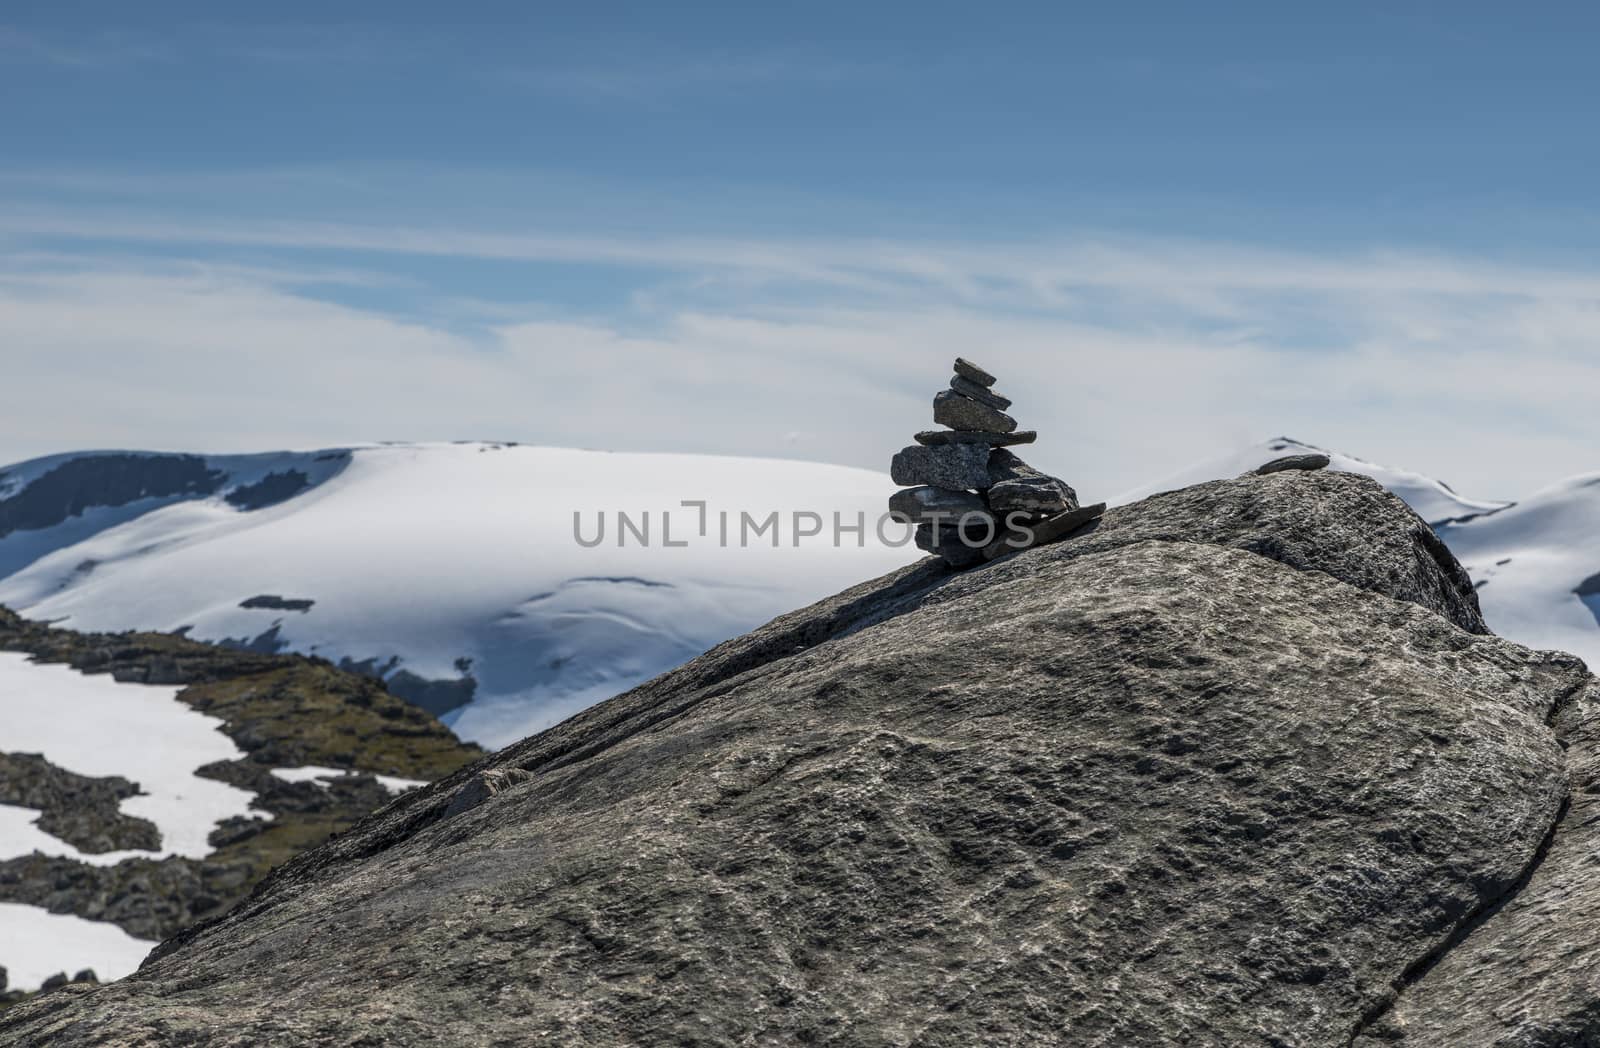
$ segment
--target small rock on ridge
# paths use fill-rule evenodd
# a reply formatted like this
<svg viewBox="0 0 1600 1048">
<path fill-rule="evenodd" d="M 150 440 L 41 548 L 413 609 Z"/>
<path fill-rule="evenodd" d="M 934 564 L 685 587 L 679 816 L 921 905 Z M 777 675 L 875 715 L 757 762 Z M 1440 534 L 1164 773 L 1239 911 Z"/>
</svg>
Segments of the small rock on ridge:
<svg viewBox="0 0 1600 1048">
<path fill-rule="evenodd" d="M 916 442 L 926 445 L 939 445 L 957 443 L 981 443 L 996 447 L 1033 443 L 1037 438 L 1037 431 L 1017 431 L 1008 433 L 977 431 L 943 430 L 918 431 L 914 436 Z"/>
<path fill-rule="evenodd" d="M 957 375 L 982 387 L 992 387 L 997 380 L 994 376 L 979 366 L 963 358 L 957 357 L 953 366 Z"/>
<path fill-rule="evenodd" d="M 953 390 L 1000 411 L 1006 410 L 1013 403 L 1010 399 L 995 393 L 958 375 L 951 379 L 950 386 Z"/>
<path fill-rule="evenodd" d="M 934 397 L 934 422 L 959 430 L 1009 433 L 1017 429 L 1017 421 L 1005 413 L 951 390 L 944 390 Z"/>
<path fill-rule="evenodd" d="M 989 447 L 982 444 L 965 443 L 936 446 L 911 445 L 896 453 L 891 464 L 891 477 L 896 484 L 909 486 L 924 485 L 957 491 L 988 486 Z"/>
<path fill-rule="evenodd" d="M 1251 475 L 1264 475 L 1291 470 L 1312 471 L 1324 469 L 1330 465 L 1331 460 L 1328 455 L 1320 453 L 1306 453 L 1286 456 L 1272 460 L 1252 471 Z"/>
</svg>

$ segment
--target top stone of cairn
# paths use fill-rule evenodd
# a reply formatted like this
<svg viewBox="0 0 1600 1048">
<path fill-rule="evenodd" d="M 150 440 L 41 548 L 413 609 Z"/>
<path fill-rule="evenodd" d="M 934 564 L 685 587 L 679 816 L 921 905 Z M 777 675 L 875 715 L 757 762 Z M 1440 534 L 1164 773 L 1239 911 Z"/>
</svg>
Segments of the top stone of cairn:
<svg viewBox="0 0 1600 1048">
<path fill-rule="evenodd" d="M 975 364 L 963 358 L 958 357 L 955 361 L 954 368 L 956 374 L 979 386 L 986 388 L 993 386 L 997 380 L 994 376 Z"/>
</svg>

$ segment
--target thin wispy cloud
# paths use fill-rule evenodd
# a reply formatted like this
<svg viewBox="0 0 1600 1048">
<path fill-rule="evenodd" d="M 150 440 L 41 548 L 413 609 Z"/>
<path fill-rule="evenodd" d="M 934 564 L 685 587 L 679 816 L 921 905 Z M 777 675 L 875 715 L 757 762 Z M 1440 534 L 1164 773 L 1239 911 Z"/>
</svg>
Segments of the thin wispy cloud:
<svg viewBox="0 0 1600 1048">
<path fill-rule="evenodd" d="M 129 31 L 107 30 L 71 35 L 40 32 L 0 23 L 0 56 L 14 61 L 38 63 L 67 69 L 86 70 L 109 69 L 135 64 L 171 61 L 175 55 L 171 42 L 156 36 Z"/>
<path fill-rule="evenodd" d="M 1044 240 L 958 243 L 836 237 L 762 239 L 670 236 L 643 237 L 300 222 L 230 222 L 0 211 L 0 235 L 154 244 L 273 248 L 299 251 L 360 252 L 498 261 L 635 266 L 712 275 L 722 272 L 884 293 L 938 291 L 962 301 L 1038 308 L 1078 306 L 1084 291 L 1139 295 L 1142 300 L 1165 299 L 1188 311 L 1237 319 L 1248 315 L 1250 294 L 1367 296 L 1378 309 L 1385 296 L 1502 297 L 1543 301 L 1600 301 L 1600 270 L 1514 265 L 1457 255 L 1388 249 L 1359 252 L 1301 252 L 1186 239 L 1122 237 L 1093 232 Z"/>
<path fill-rule="evenodd" d="M 592 103 L 623 102 L 659 106 L 690 96 L 719 92 L 780 87 L 791 89 L 831 89 L 885 78 L 891 71 L 887 63 L 853 63 L 790 52 L 767 52 L 686 56 L 675 60 L 656 54 L 641 54 L 627 61 L 615 58 L 551 61 L 496 67 L 482 74 L 490 83 Z"/>
</svg>

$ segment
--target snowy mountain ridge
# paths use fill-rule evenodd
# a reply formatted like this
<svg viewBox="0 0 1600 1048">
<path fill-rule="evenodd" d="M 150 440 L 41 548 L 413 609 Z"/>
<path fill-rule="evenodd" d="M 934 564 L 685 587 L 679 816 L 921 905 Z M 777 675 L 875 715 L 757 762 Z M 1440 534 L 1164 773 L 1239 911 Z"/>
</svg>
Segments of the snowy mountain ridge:
<svg viewBox="0 0 1600 1048">
<path fill-rule="evenodd" d="M 779 614 L 918 558 L 876 527 L 892 484 L 873 471 L 790 461 L 683 455 L 623 454 L 490 443 L 392 444 L 250 456 L 212 456 L 110 452 L 55 456 L 0 470 L 0 606 L 78 630 L 159 629 L 257 651 L 311 653 L 385 679 L 391 690 L 444 717 L 463 738 L 500 746 L 641 682 Z"/>
</svg>

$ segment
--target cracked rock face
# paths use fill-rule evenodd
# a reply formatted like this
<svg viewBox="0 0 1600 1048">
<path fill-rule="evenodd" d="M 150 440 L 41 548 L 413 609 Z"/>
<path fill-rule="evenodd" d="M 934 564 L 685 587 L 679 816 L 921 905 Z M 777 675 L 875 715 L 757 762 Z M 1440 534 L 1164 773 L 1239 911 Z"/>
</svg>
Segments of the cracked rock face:
<svg viewBox="0 0 1600 1048">
<path fill-rule="evenodd" d="M 1546 1029 L 1578 1030 L 1594 979 L 1564 967 L 1574 930 L 1561 913 L 1597 879 L 1581 838 L 1568 848 L 1559 828 L 1593 723 L 1591 679 L 1578 661 L 1485 636 L 1469 582 L 1405 506 L 1364 477 L 1288 472 L 1203 485 L 1114 510 L 1074 537 L 958 573 L 929 560 L 789 615 L 389 806 L 344 835 L 287 863 L 226 917 L 169 941 L 135 977 L 104 987 L 66 987 L 0 1017 L 0 1044 L 325 1044 L 1330 1046 L 1404 1044 L 1585 1044 L 1593 1041 L 1495 1039 L 1534 993 L 1552 995 Z M 1542 961 L 1508 987 L 1508 949 Z"/>
</svg>

